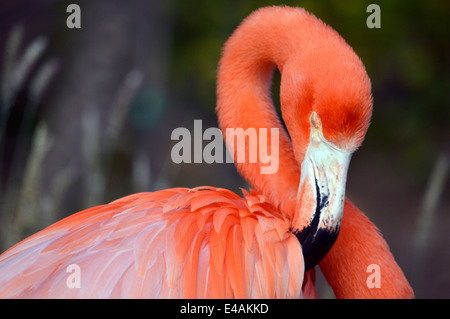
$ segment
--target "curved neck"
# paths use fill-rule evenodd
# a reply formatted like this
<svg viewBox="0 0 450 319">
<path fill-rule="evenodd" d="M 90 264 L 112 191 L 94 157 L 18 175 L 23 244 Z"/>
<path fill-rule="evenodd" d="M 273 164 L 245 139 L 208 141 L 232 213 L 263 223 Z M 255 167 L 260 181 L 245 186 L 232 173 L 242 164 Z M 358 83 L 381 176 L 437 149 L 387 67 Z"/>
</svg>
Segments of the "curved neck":
<svg viewBox="0 0 450 319">
<path fill-rule="evenodd" d="M 401 269 L 396 262 L 387 244 L 374 224 L 352 203 L 346 198 L 340 233 L 333 247 L 319 264 L 323 274 L 332 288 L 337 298 L 342 299 L 368 298 L 373 299 L 414 298 L 413 291 Z"/>
<path fill-rule="evenodd" d="M 345 88 L 351 88 L 347 81 L 348 74 L 362 66 L 353 51 L 337 33 L 312 15 L 300 8 L 270 7 L 257 10 L 245 19 L 229 39 L 225 45 L 219 65 L 217 83 L 217 109 L 219 125 L 226 137 L 228 148 L 236 149 L 227 135 L 226 129 L 253 129 L 258 135 L 258 148 L 246 145 L 245 152 L 247 161 L 240 163 L 234 158 L 238 171 L 256 190 L 260 192 L 286 216 L 290 219 L 294 214 L 300 174 L 300 167 L 309 139 L 309 118 L 314 106 L 326 114 L 325 108 L 332 104 L 337 91 L 341 97 L 346 95 Z M 255 163 L 249 163 L 250 155 L 270 153 L 273 140 L 270 133 L 272 128 L 278 129 L 278 170 L 272 174 L 261 174 L 261 168 L 267 165 L 259 160 Z M 281 71 L 280 99 L 283 119 L 289 132 L 289 136 L 281 125 L 271 99 L 270 85 L 275 67 Z M 267 144 L 261 142 L 260 128 L 266 128 L 269 136 Z M 324 128 L 324 134 L 331 132 Z M 324 115 L 324 121 L 329 120 Z"/>
<path fill-rule="evenodd" d="M 225 130 L 242 128 L 243 130 L 254 129 L 258 136 L 258 149 L 251 147 L 249 137 L 245 150 L 247 161 L 239 164 L 234 153 L 234 161 L 239 172 L 255 189 L 265 195 L 272 204 L 279 208 L 287 217 L 292 216 L 296 201 L 297 188 L 300 174 L 300 167 L 294 156 L 292 145 L 288 135 L 282 126 L 272 102 L 270 88 L 273 72 L 276 66 L 282 71 L 290 53 L 285 46 L 280 46 L 271 26 L 261 27 L 261 23 L 248 23 L 248 17 L 227 42 L 219 66 L 217 83 L 217 109 L 219 125 L 226 137 L 228 149 L 239 149 L 237 144 L 230 145 L 230 140 Z M 258 159 L 256 163 L 249 163 L 251 153 L 276 155 L 271 153 L 271 145 L 273 150 L 278 146 L 278 166 L 276 171 L 271 174 L 262 174 L 261 169 L 266 166 Z M 267 128 L 268 143 L 261 143 L 260 128 Z M 272 137 L 273 128 L 277 129 L 278 135 L 278 145 L 272 144 L 276 141 Z M 280 32 L 287 36 L 290 32 Z"/>
</svg>

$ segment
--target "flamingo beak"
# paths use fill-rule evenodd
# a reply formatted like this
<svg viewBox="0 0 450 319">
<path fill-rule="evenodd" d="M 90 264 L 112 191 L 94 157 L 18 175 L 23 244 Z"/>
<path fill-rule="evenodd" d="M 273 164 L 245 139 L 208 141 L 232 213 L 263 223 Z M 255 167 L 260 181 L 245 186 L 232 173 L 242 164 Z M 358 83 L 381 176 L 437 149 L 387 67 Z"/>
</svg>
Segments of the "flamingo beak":
<svg viewBox="0 0 450 319">
<path fill-rule="evenodd" d="M 313 111 L 310 118 L 311 124 L 310 141 L 303 161 L 301 165 L 301 175 L 297 198 L 297 221 L 294 233 L 301 243 L 305 262 L 305 272 L 319 263 L 332 247 L 338 236 L 343 212 L 345 197 L 345 187 L 348 168 L 352 152 L 343 150 L 326 140 L 323 135 L 321 121 L 317 113 Z"/>
</svg>

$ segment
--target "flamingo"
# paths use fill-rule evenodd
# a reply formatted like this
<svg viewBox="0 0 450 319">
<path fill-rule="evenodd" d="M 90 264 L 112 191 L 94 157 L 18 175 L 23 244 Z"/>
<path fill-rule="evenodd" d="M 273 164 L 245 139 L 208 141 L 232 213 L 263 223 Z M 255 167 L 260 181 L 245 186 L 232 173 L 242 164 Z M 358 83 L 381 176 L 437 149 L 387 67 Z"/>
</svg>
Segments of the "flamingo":
<svg viewBox="0 0 450 319">
<path fill-rule="evenodd" d="M 257 10 L 244 20 L 225 44 L 218 70 L 217 87 L 217 115 L 220 128 L 279 128 L 280 166 L 275 174 L 260 174 L 261 163 L 236 163 L 237 170 L 253 187 L 241 197 L 228 190 L 214 187 L 178 188 L 135 194 L 73 214 L 18 243 L 0 256 L 0 297 L 5 298 L 316 298 L 314 269 L 318 264 L 337 298 L 412 298 L 413 291 L 376 227 L 345 195 L 346 174 L 352 153 L 360 146 L 368 128 L 372 110 L 371 84 L 361 61 L 347 43 L 330 27 L 302 8 L 280 7 L 265 7 Z M 282 115 L 288 132 L 282 128 L 270 96 L 271 75 L 276 67 L 281 73 L 280 95 Z M 379 287 L 369 287 L 367 267 L 374 264 L 379 266 L 381 281 Z M 74 264 L 79 271 L 79 286 L 71 287 L 67 281 Z"/>
</svg>

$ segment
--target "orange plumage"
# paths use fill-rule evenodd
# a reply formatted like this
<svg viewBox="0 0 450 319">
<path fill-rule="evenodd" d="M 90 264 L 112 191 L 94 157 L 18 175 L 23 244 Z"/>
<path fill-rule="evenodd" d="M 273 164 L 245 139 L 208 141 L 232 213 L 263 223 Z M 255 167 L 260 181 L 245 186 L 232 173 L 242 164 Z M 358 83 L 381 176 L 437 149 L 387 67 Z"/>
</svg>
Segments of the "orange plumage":
<svg viewBox="0 0 450 319">
<path fill-rule="evenodd" d="M 412 290 L 375 226 L 347 199 L 332 197 L 333 192 L 323 193 L 322 186 L 342 191 L 350 154 L 361 144 L 369 124 L 372 108 L 370 81 L 361 62 L 354 52 L 336 32 L 312 15 L 300 8 L 270 7 L 258 10 L 248 17 L 227 41 L 218 70 L 217 107 L 219 124 L 223 131 L 227 128 L 280 128 L 280 168 L 275 174 L 260 174 L 261 163 L 237 163 L 237 169 L 256 191 L 243 191 L 243 198 L 225 189 L 206 187 L 190 189 L 178 188 L 131 195 L 105 205 L 94 207 L 65 218 L 19 243 L 0 256 L 0 297 L 76 298 L 315 298 L 314 269 L 305 269 L 310 256 L 315 258 L 311 266 L 319 265 L 338 298 L 404 298 L 413 296 Z M 269 88 L 272 72 L 276 66 L 281 72 L 281 102 L 283 117 L 290 135 L 283 130 L 272 104 Z M 325 167 L 317 166 L 310 180 L 303 178 L 309 171 L 303 170 L 303 162 L 309 158 L 328 163 L 329 158 L 316 149 L 335 154 L 344 171 L 339 175 L 341 166 Z M 366 285 L 366 266 L 375 263 L 381 266 L 383 279 L 381 288 L 371 289 Z M 81 272 L 80 288 L 68 288 L 67 283 L 67 266 L 77 264 Z M 313 148 L 313 133 L 317 134 L 320 148 Z"/>
</svg>

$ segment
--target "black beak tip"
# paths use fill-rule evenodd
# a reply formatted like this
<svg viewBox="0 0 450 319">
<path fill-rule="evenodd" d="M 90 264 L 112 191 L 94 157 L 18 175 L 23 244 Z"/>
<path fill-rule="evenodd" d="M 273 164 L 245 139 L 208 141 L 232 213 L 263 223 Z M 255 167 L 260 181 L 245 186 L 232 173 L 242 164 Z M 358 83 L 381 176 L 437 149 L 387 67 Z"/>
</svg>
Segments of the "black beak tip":
<svg viewBox="0 0 450 319">
<path fill-rule="evenodd" d="M 309 270 L 318 264 L 327 254 L 334 244 L 337 238 L 339 233 L 339 229 L 335 230 L 331 230 L 327 229 L 319 228 L 315 234 L 313 235 L 310 231 L 306 230 L 308 234 L 305 234 L 305 230 L 295 233 L 302 246 L 303 253 L 305 265 L 305 272 Z"/>
</svg>

